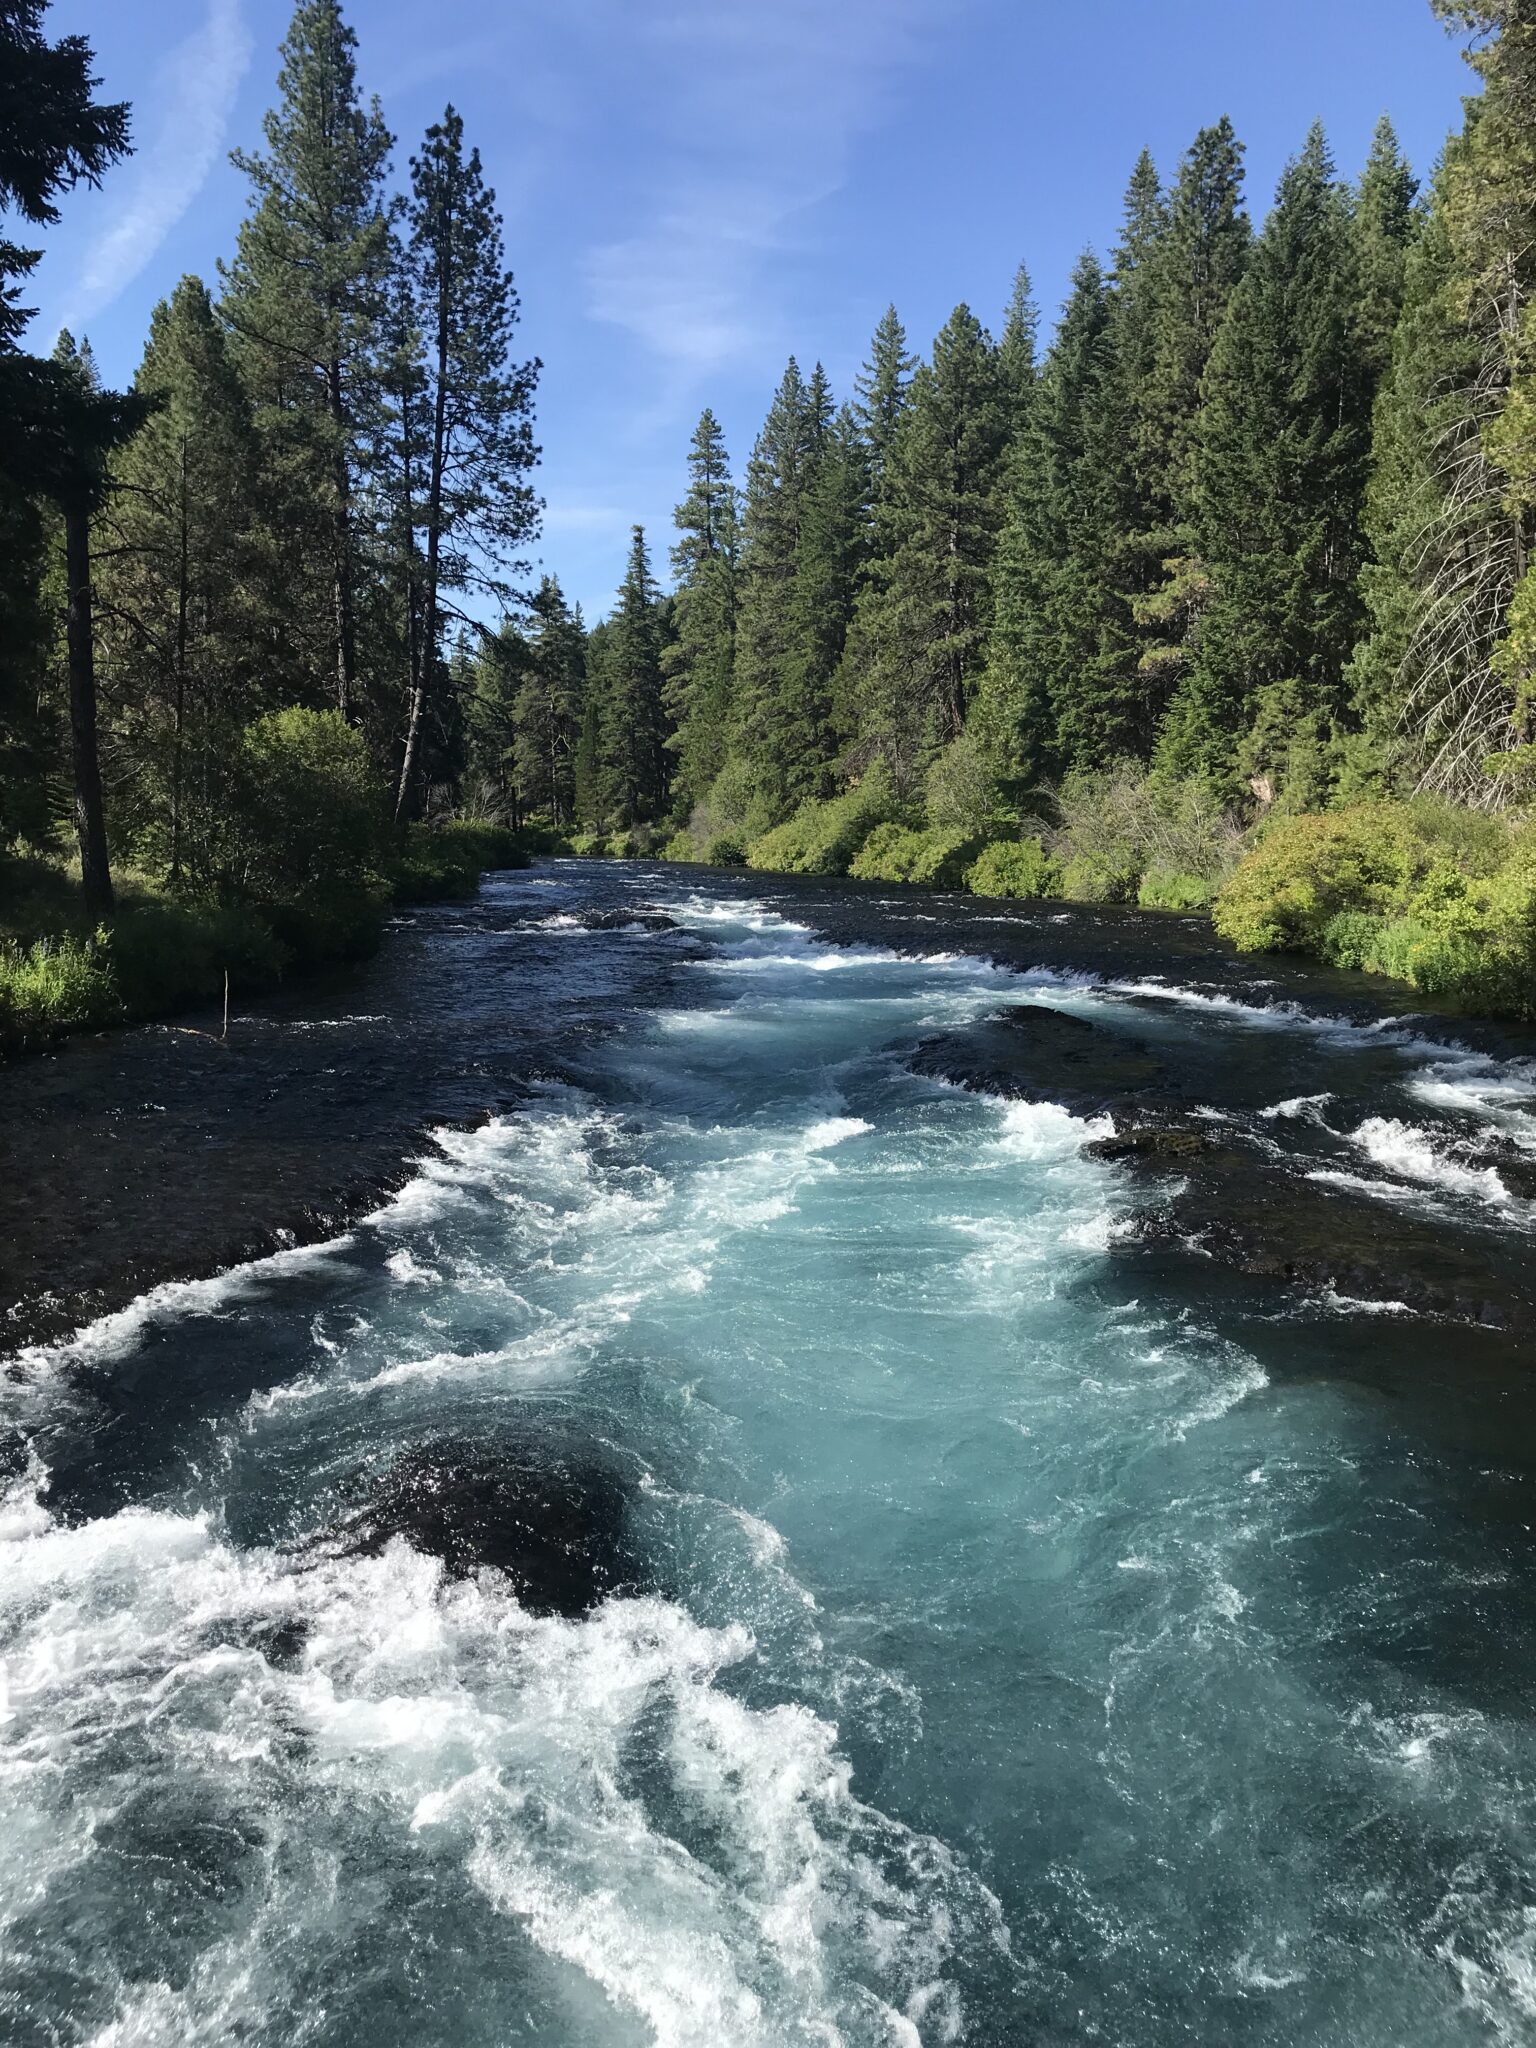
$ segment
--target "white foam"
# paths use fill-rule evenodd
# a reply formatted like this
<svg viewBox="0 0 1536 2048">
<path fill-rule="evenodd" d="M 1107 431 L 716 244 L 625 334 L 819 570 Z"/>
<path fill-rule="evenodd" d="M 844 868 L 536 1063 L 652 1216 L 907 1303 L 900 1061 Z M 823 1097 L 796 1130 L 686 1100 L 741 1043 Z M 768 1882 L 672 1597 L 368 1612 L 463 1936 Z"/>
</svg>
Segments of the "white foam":
<svg viewBox="0 0 1536 2048">
<path fill-rule="evenodd" d="M 356 1238 L 350 1234 L 315 1244 L 289 1247 L 204 1279 L 162 1283 L 124 1307 L 85 1325 L 63 1340 L 20 1348 L 6 1363 L 27 1378 L 44 1374 L 63 1364 L 106 1365 L 128 1356 L 142 1341 L 148 1330 L 157 1325 L 212 1314 L 237 1303 L 260 1298 L 266 1283 L 309 1269 L 324 1268 L 332 1259 L 353 1247 Z"/>
<path fill-rule="evenodd" d="M 1265 1120 L 1305 1120 L 1320 1124 L 1324 1121 L 1319 1112 L 1336 1097 L 1330 1091 L 1288 1098 L 1266 1108 L 1259 1113 Z"/>
<path fill-rule="evenodd" d="M 1388 1172 L 1439 1191 L 1462 1196 L 1513 1214 L 1528 1211 L 1529 1205 L 1516 1201 L 1496 1168 L 1470 1166 L 1458 1159 L 1453 1151 L 1421 1127 L 1392 1118 L 1374 1117 L 1362 1122 L 1350 1139 L 1368 1158 Z"/>
<path fill-rule="evenodd" d="M 945 1970 L 956 1945 L 1004 1941 L 998 1904 L 938 1842 L 914 1835 L 855 1798 L 833 1726 L 797 1704 L 753 1709 L 716 1682 L 755 1653 L 745 1627 L 707 1628 L 665 1599 L 612 1600 L 580 1623 L 530 1616 L 495 1578 L 456 1584 L 400 1541 L 375 1558 L 322 1557 L 300 1570 L 275 1552 L 233 1552 L 202 1518 L 134 1510 L 77 1529 L 54 1526 L 35 1501 L 5 1519 L 0 1606 L 12 1645 L 3 1710 L 12 1769 L 0 1781 L 0 1911 L 13 1911 L 65 1872 L 78 1885 L 163 1788 L 216 1776 L 222 1838 L 263 1843 L 233 1929 L 209 1941 L 182 1982 L 127 1983 L 138 1919 L 103 1916 L 93 1931 L 93 1967 L 125 1983 L 116 2016 L 97 2038 L 123 2047 L 229 2037 L 301 2006 L 326 1934 L 312 1888 L 344 1861 L 419 1859 L 439 1895 L 455 1883 L 476 1891 L 668 2048 L 772 2048 L 789 2039 L 866 2041 L 872 1986 L 883 2010 L 960 2014 Z M 642 1731 L 669 1818 L 658 1826 L 625 1761 Z M 61 1813 L 54 1787 L 67 1770 L 90 1777 L 93 1792 Z M 103 1735 L 133 1762 L 131 1772 L 91 1776 Z M 298 1659 L 274 1664 L 258 1644 L 300 1628 Z"/>
</svg>

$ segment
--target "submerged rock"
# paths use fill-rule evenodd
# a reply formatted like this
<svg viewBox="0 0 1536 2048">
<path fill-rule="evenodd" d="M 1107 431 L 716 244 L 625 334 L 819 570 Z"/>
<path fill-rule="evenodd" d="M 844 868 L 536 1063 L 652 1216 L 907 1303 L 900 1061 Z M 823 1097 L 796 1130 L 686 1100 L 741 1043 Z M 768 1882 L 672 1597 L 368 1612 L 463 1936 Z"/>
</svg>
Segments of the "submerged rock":
<svg viewBox="0 0 1536 2048">
<path fill-rule="evenodd" d="M 1118 1241 L 1126 1253 L 1153 1246 L 1211 1259 L 1254 1278 L 1462 1323 L 1520 1333 L 1536 1329 L 1536 1291 L 1478 1232 L 1412 1213 L 1383 1181 L 1381 1194 L 1312 1177 L 1308 1169 L 1337 1161 L 1358 1178 L 1363 1162 L 1343 1150 L 1302 1152 L 1283 1162 L 1192 1114 L 1207 1081 L 1188 1059 L 1176 1074 L 1156 1051 L 1126 1034 L 1038 1002 L 1003 1008 L 971 1027 L 925 1040 L 907 1056 L 912 1069 L 1003 1099 L 1056 1103 L 1079 1117 L 1111 1118 L 1114 1132 L 1087 1141 L 1085 1153 L 1147 1175 L 1155 1201 L 1136 1231 Z M 1524 1184 L 1519 1156 L 1496 1161 L 1512 1192 Z"/>
<path fill-rule="evenodd" d="M 1143 1220 L 1139 1242 L 1176 1244 L 1261 1280 L 1333 1292 L 1338 1296 L 1475 1326 L 1518 1333 L 1536 1328 L 1536 1294 L 1525 1279 L 1491 1257 L 1492 1245 L 1428 1216 L 1415 1216 L 1390 1199 L 1391 1183 L 1382 1182 L 1383 1197 L 1317 1180 L 1294 1167 L 1272 1163 L 1239 1146 L 1207 1144 L 1194 1154 L 1178 1157 L 1179 1174 L 1162 1207 Z"/>
<path fill-rule="evenodd" d="M 1085 1148 L 1089 1156 L 1110 1161 L 1138 1159 L 1162 1162 L 1186 1160 L 1210 1148 L 1211 1141 L 1207 1133 L 1193 1128 L 1143 1125 L 1090 1142 Z"/>
<path fill-rule="evenodd" d="M 1177 1099 L 1177 1092 L 1163 1060 L 1147 1046 L 1086 1019 L 1041 1004 L 1025 1003 L 1001 1009 L 973 1026 L 922 1041 L 909 1055 L 908 1063 L 914 1071 L 1006 1099 L 1053 1102 L 1080 1116 L 1163 1106 Z"/>
<path fill-rule="evenodd" d="M 522 1604 L 533 1612 L 577 1619 L 607 1595 L 634 1583 L 636 1576 L 626 1538 L 626 1490 L 620 1475 L 601 1456 L 532 1434 L 491 1443 L 437 1442 L 417 1446 L 396 1460 L 378 1483 L 366 1508 L 341 1528 L 342 1548 L 351 1554 L 375 1555 L 398 1536 L 441 1561 L 450 1576 L 467 1577 L 485 1568 L 510 1578 Z"/>
</svg>

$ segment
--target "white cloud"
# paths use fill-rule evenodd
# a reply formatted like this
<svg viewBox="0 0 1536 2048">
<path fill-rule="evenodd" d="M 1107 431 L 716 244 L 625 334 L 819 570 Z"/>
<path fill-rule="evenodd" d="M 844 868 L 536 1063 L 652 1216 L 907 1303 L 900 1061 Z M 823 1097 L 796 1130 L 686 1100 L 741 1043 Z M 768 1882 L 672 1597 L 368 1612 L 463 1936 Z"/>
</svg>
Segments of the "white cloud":
<svg viewBox="0 0 1536 2048">
<path fill-rule="evenodd" d="M 203 25 L 171 52 L 162 70 L 157 97 L 158 122 L 152 139 L 106 189 L 122 193 L 116 212 L 91 244 L 61 312 L 60 325 L 78 328 L 112 302 L 145 268 L 192 202 L 221 154 L 239 86 L 251 57 L 252 41 L 243 17 L 242 0 L 210 0 Z"/>
<path fill-rule="evenodd" d="M 793 246 L 796 220 L 842 184 L 856 139 L 880 120 L 897 77 L 919 53 L 921 32 L 954 11 L 944 0 L 683 0 L 666 11 L 630 8 L 610 18 L 614 37 L 632 63 L 654 114 L 646 154 L 662 166 L 647 195 L 650 216 L 636 231 L 591 252 L 586 270 L 594 315 L 628 330 L 684 376 L 751 354 L 771 340 L 761 307 L 763 272 L 774 256 Z"/>
</svg>

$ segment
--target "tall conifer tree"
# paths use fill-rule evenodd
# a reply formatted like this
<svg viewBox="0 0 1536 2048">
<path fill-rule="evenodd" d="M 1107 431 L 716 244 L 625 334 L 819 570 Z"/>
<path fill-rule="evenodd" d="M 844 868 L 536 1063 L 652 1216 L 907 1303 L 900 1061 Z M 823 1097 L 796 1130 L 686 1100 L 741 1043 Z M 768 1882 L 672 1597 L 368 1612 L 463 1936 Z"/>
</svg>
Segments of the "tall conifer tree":
<svg viewBox="0 0 1536 2048">
<path fill-rule="evenodd" d="M 912 373 L 918 360 L 908 352 L 905 330 L 892 303 L 882 316 L 872 340 L 870 358 L 855 381 L 855 413 L 868 446 L 871 487 L 877 494 L 882 486 L 886 461 L 905 408 Z"/>
<path fill-rule="evenodd" d="M 357 94 L 356 39 L 336 0 L 300 0 L 282 48 L 278 106 L 264 118 L 265 152 L 237 152 L 233 161 L 250 179 L 255 204 L 239 232 L 236 259 L 226 272 L 222 311 L 235 332 L 237 365 L 255 403 L 269 501 L 265 524 L 288 605 L 272 629 L 275 642 L 319 615 L 329 627 L 318 642 L 288 650 L 302 673 L 294 681 L 317 689 L 328 670 L 331 699 L 350 720 L 360 709 L 359 585 L 368 567 L 371 537 L 364 505 L 367 462 L 384 347 L 390 240 L 385 181 L 392 141 L 377 102 L 365 108 Z"/>
<path fill-rule="evenodd" d="M 558 830 L 572 825 L 575 817 L 576 759 L 580 743 L 585 694 L 585 635 L 578 612 L 572 612 L 556 579 L 546 576 L 532 599 L 525 671 L 513 711 L 518 791 L 525 811 L 544 814 Z"/>
<path fill-rule="evenodd" d="M 517 551 L 537 534 L 539 505 L 526 477 L 539 455 L 532 438 L 532 400 L 540 365 L 509 360 L 520 305 L 505 257 L 501 219 L 476 150 L 465 152 L 462 119 L 450 105 L 411 163 L 410 258 L 425 356 L 426 445 L 422 464 L 423 501 L 412 516 L 422 529 L 421 627 L 412 637 L 413 660 L 407 726 L 396 802 L 397 816 L 415 807 L 422 717 L 433 691 L 446 592 L 507 599 L 506 577 Z"/>
<path fill-rule="evenodd" d="M 659 592 L 653 575 L 643 529 L 636 525 L 617 608 L 610 623 L 604 662 L 605 695 L 600 743 L 607 807 L 620 826 L 653 821 L 665 812 L 669 790 L 668 730 L 663 699 L 663 644 Z"/>
<path fill-rule="evenodd" d="M 882 756 L 900 788 L 914 788 L 937 752 L 961 732 L 979 671 L 991 622 L 991 573 L 1000 517 L 999 488 L 1013 420 L 997 352 L 970 308 L 961 305 L 936 339 L 932 359 L 915 373 L 876 502 L 876 558 L 857 618 L 859 742 L 865 757 Z"/>
<path fill-rule="evenodd" d="M 102 515 L 103 559 L 98 575 L 98 624 L 115 705 L 113 748 L 124 792 L 117 828 L 135 841 L 140 857 L 206 884 L 215 878 L 221 833 L 218 814 L 230 800 L 224 768 L 240 724 L 268 706 L 258 698 L 265 681 L 253 637 L 251 528 L 255 482 L 255 450 L 248 403 L 230 362 L 225 336 L 202 281 L 189 276 L 156 308 L 135 389 L 154 405 L 146 422 L 113 461 L 114 490 Z"/>
<path fill-rule="evenodd" d="M 1208 367 L 1196 467 L 1196 525 L 1214 588 L 1194 667 L 1174 706 L 1163 746 L 1168 767 L 1222 778 L 1241 767 L 1264 795 L 1288 778 L 1302 778 L 1307 800 L 1326 793 L 1325 750 L 1347 708 L 1344 675 L 1360 619 L 1358 576 L 1363 558 L 1362 502 L 1369 442 L 1369 386 L 1355 331 L 1357 275 L 1350 216 L 1321 131 L 1317 127 L 1282 177 L 1275 206 L 1232 300 Z"/>
<path fill-rule="evenodd" d="M 739 532 L 737 499 L 721 426 L 708 408 L 696 427 L 688 458 L 689 490 L 674 514 L 679 537 L 671 556 L 676 583 L 676 642 L 666 651 L 667 706 L 674 728 L 675 794 L 686 812 L 703 798 L 724 766 L 731 728 L 736 639 Z"/>
</svg>

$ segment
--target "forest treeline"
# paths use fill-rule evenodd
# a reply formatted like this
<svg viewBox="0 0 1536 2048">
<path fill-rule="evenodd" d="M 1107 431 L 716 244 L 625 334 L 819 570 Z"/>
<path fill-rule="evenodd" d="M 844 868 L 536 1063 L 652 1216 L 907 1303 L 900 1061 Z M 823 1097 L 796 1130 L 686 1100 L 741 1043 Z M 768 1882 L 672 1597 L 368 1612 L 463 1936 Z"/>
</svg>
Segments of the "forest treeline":
<svg viewBox="0 0 1536 2048">
<path fill-rule="evenodd" d="M 357 86 L 357 44 L 336 0 L 301 0 L 293 16 L 261 148 L 234 157 L 249 186 L 249 208 L 216 279 L 184 278 L 156 309 L 132 391 L 104 392 L 88 343 L 63 333 L 48 359 L 26 353 L 24 293 L 38 251 L 16 245 L 55 223 L 62 191 L 101 180 L 129 149 L 129 108 L 102 100 L 84 38 L 48 39 L 45 0 L 21 0 L 0 11 L 7 131 L 0 176 L 8 232 L 0 251 L 0 850 L 0 925 L 11 938 L 0 964 L 0 1037 L 208 993 L 226 967 L 248 986 L 292 961 L 369 944 L 388 896 L 471 885 L 483 859 L 514 857 L 505 835 L 427 832 L 419 820 L 460 816 L 481 755 L 458 633 L 513 604 L 538 527 L 532 411 L 539 366 L 514 348 L 519 308 L 493 191 L 451 105 L 393 177 L 395 138 Z M 73 843 L 78 875 L 65 875 L 56 856 Z"/>
<path fill-rule="evenodd" d="M 920 360 L 891 308 L 851 393 L 791 360 L 739 479 L 714 413 L 704 412 L 690 447 L 667 596 L 638 529 L 616 611 L 585 636 L 550 581 L 533 618 L 481 655 L 481 696 L 504 707 L 510 800 L 582 828 L 582 845 L 706 859 L 1195 908 L 1220 896 L 1257 832 L 1268 850 L 1217 918 L 1241 944 L 1296 944 L 1504 1004 L 1531 998 L 1536 864 L 1523 825 L 1536 780 L 1531 706 L 1536 653 L 1536 11 L 1527 0 L 1435 0 L 1436 11 L 1463 33 L 1482 86 L 1422 192 L 1385 118 L 1357 178 L 1341 178 L 1320 128 L 1305 137 L 1257 231 L 1245 206 L 1242 145 L 1225 119 L 1201 131 L 1167 180 L 1145 153 L 1131 171 L 1118 240 L 1107 262 L 1085 254 L 1047 347 L 1024 270 L 996 337 L 962 304 Z"/>
<path fill-rule="evenodd" d="M 1466 45 L 1481 87 L 1422 190 L 1385 119 L 1357 176 L 1343 177 L 1316 128 L 1286 168 L 1260 227 L 1249 218 L 1240 139 L 1221 119 L 1165 174 L 1142 154 L 1107 262 L 1085 254 L 1047 341 L 1023 268 L 995 336 L 963 305 L 920 358 L 891 308 L 850 391 L 791 360 L 743 469 L 707 409 L 689 447 L 666 588 L 638 527 L 613 612 L 589 627 L 552 577 L 526 583 L 538 522 L 532 413 L 538 368 L 515 348 L 519 310 L 493 194 L 451 106 L 394 176 L 395 138 L 357 86 L 355 40 L 336 0 L 300 0 L 259 150 L 237 156 L 250 206 L 215 280 L 185 279 L 157 310 L 132 392 L 103 392 L 86 342 L 25 354 L 27 250 L 0 245 L 0 401 L 14 427 L 0 456 L 0 924 L 0 1011 L 114 1002 L 136 950 L 163 997 L 173 954 L 203 984 L 233 955 L 248 976 L 366 939 L 388 889 L 451 887 L 498 847 L 469 828 L 546 832 L 578 848 L 1213 911 L 1240 945 L 1297 946 L 1509 1009 L 1536 1001 L 1536 732 L 1536 313 L 1536 4 L 1531 0 L 1431 0 Z M 127 109 L 101 102 L 83 41 L 47 42 L 44 0 L 17 0 L 0 34 L 37 131 L 0 163 L 0 200 L 20 226 L 47 227 L 62 189 L 103 176 L 128 147 Z M 51 938 L 65 844 L 78 848 L 77 943 Z"/>
</svg>

